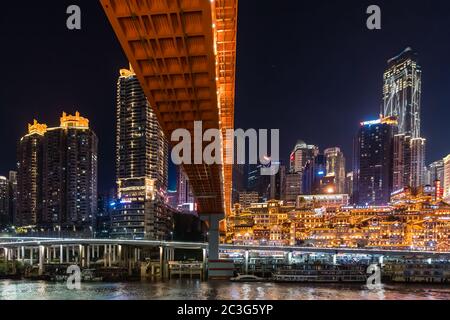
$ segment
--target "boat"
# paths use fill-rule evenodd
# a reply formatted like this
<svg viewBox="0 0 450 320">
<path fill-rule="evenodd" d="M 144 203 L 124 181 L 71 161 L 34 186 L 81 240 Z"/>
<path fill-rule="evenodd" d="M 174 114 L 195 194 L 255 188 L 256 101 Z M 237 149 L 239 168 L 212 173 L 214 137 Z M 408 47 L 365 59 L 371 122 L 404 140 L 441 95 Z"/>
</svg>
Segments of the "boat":
<svg viewBox="0 0 450 320">
<path fill-rule="evenodd" d="M 283 269 L 275 273 L 271 279 L 275 282 L 281 282 L 322 283 L 367 283 L 367 273 L 366 275 L 367 266 L 363 265 L 300 265 L 302 266 L 297 266 L 287 269 Z"/>
<path fill-rule="evenodd" d="M 266 280 L 266 279 L 252 275 L 242 275 L 238 274 L 237 276 L 230 279 L 230 281 L 235 282 L 261 282 Z"/>
</svg>

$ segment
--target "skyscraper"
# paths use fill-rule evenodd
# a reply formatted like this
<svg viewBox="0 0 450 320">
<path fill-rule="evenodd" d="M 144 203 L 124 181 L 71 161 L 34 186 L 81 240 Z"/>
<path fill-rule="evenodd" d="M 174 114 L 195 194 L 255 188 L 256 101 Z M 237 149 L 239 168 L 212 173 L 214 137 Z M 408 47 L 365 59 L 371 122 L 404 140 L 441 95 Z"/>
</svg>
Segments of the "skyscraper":
<svg viewBox="0 0 450 320">
<path fill-rule="evenodd" d="M 188 211 L 192 212 L 195 208 L 195 202 L 192 190 L 187 175 L 180 165 L 177 169 L 177 192 L 178 194 L 177 207 L 183 211 Z"/>
<path fill-rule="evenodd" d="M 98 142 L 96 134 L 89 126 L 89 121 L 76 111 L 75 115 L 62 114 L 59 127 L 48 128 L 43 138 L 42 195 L 42 216 L 39 223 L 50 228 L 55 227 L 88 232 L 92 229 L 94 216 L 97 210 L 97 164 Z"/>
<path fill-rule="evenodd" d="M 34 119 L 34 123 L 28 125 L 28 133 L 20 139 L 17 151 L 18 168 L 17 179 L 17 215 L 14 223 L 18 226 L 36 225 L 41 216 L 42 208 L 42 172 L 43 144 L 44 136 L 47 131 L 47 125 L 40 124 Z"/>
<path fill-rule="evenodd" d="M 356 166 L 353 173 L 358 175 L 354 179 L 354 202 L 363 205 L 382 205 L 387 204 L 390 200 L 390 195 L 392 191 L 392 173 L 393 137 L 396 131 L 396 121 L 391 118 L 385 118 L 377 120 L 362 123 L 355 142 L 355 150 Z"/>
<path fill-rule="evenodd" d="M 335 189 L 335 193 L 341 194 L 345 193 L 345 183 L 346 177 L 345 162 L 345 158 L 343 153 L 340 148 L 337 147 L 325 149 L 324 153 L 325 157 L 326 165 L 326 172 L 328 177 L 334 177 L 334 183 L 336 187 Z"/>
<path fill-rule="evenodd" d="M 447 200 L 445 201 L 450 202 L 450 154 L 443 159 L 444 165 L 444 181 L 443 185 L 444 193 L 444 200 Z"/>
<path fill-rule="evenodd" d="M 290 173 L 297 173 L 302 172 L 307 162 L 319 154 L 319 148 L 313 145 L 307 145 L 303 140 L 299 140 L 291 153 L 290 158 Z"/>
<path fill-rule="evenodd" d="M 400 190 L 411 185 L 411 137 L 404 134 L 395 134 L 393 140 L 393 191 Z"/>
<path fill-rule="evenodd" d="M 398 123 L 398 133 L 415 138 L 421 138 L 421 132 L 420 128 L 421 122 L 421 80 L 422 72 L 417 60 L 417 55 L 412 49 L 408 47 L 399 55 L 389 60 L 387 69 L 384 73 L 383 102 L 381 113 L 384 117 L 396 116 Z"/>
<path fill-rule="evenodd" d="M 410 186 L 416 189 L 425 185 L 425 157 L 426 143 L 426 139 L 420 138 L 412 138 L 411 141 L 411 179 Z"/>
<path fill-rule="evenodd" d="M 443 184 L 444 180 L 444 160 L 442 159 L 432 163 L 428 166 L 429 178 L 427 182 L 428 184 L 433 185 L 434 182 L 438 180 Z"/>
<path fill-rule="evenodd" d="M 8 225 L 10 223 L 9 214 L 9 185 L 8 180 L 5 176 L 0 176 L 0 227 Z"/>
<path fill-rule="evenodd" d="M 122 238 L 132 238 L 165 239 L 170 218 L 166 215 L 167 211 L 164 201 L 165 194 L 167 190 L 168 168 L 168 144 L 160 127 L 157 119 L 147 99 L 133 70 L 122 69 L 117 83 L 116 154 L 116 172 L 118 188 L 118 198 L 120 203 L 112 213 L 112 236 Z"/>
<path fill-rule="evenodd" d="M 17 214 L 17 189 L 18 185 L 17 176 L 17 171 L 9 171 L 8 181 L 9 183 L 9 217 L 10 223 L 14 225 Z"/>
</svg>

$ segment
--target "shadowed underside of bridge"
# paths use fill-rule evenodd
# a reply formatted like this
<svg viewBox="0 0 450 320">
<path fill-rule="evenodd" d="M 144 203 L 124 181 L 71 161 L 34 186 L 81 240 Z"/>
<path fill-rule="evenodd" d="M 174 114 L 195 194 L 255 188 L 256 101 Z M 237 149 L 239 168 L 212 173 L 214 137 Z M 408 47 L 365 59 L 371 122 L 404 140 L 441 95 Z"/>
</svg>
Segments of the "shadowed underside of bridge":
<svg viewBox="0 0 450 320">
<path fill-rule="evenodd" d="M 203 121 L 203 132 L 208 129 L 219 129 L 223 132 L 221 156 L 225 159 L 224 136 L 225 130 L 234 128 L 235 67 L 236 61 L 237 0 L 100 0 L 102 5 L 127 57 L 135 72 L 148 99 L 158 118 L 161 126 L 169 140 L 174 129 L 187 129 L 194 138 L 194 121 Z M 231 206 L 232 170 L 230 165 L 183 164 L 197 202 L 199 214 L 208 214 L 229 213 Z"/>
</svg>

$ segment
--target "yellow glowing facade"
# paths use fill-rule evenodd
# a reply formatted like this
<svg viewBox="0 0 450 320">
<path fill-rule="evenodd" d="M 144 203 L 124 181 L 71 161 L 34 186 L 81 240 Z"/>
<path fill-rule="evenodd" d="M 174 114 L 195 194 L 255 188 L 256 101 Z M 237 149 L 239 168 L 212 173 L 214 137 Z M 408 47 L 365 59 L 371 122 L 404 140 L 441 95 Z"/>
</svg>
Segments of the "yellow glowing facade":
<svg viewBox="0 0 450 320">
<path fill-rule="evenodd" d="M 38 134 L 42 136 L 47 132 L 47 125 L 45 124 L 41 124 L 36 120 L 34 120 L 32 124 L 28 124 L 28 133 L 29 135 L 34 134 Z"/>
<path fill-rule="evenodd" d="M 450 251 L 450 205 L 442 202 L 433 202 L 432 197 L 422 196 L 412 197 L 391 206 L 354 208 L 355 207 L 342 207 L 337 210 L 332 210 L 312 204 L 308 207 L 296 208 L 283 206 L 281 202 L 273 201 L 262 204 L 255 204 L 244 210 L 237 204 L 232 214 L 227 220 L 228 226 L 227 243 L 244 244 L 293 245 L 330 248 L 344 247 L 349 248 L 366 248 L 440 251 Z"/>
<path fill-rule="evenodd" d="M 76 115 L 71 115 L 64 112 L 63 113 L 61 118 L 60 119 L 60 127 L 65 129 L 70 128 L 85 129 L 89 129 L 89 120 L 86 118 L 82 117 L 78 111 L 74 114 Z"/>
</svg>

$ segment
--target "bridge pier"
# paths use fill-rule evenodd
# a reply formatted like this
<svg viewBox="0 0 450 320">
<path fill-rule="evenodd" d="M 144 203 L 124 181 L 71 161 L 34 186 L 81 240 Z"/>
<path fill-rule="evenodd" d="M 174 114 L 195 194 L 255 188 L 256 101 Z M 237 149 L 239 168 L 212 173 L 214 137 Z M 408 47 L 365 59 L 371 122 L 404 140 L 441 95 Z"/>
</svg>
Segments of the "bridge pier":
<svg viewBox="0 0 450 320">
<path fill-rule="evenodd" d="M 40 245 L 38 249 L 39 257 L 38 262 L 39 260 L 39 275 L 43 275 L 44 271 L 44 261 L 45 247 L 41 245 Z"/>
<path fill-rule="evenodd" d="M 209 234 L 208 239 L 208 260 L 219 260 L 219 225 L 220 221 L 224 218 L 224 214 L 206 214 L 199 217 L 207 223 L 209 228 L 208 230 Z"/>
</svg>

